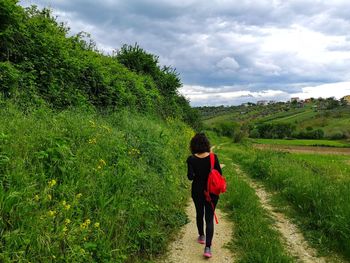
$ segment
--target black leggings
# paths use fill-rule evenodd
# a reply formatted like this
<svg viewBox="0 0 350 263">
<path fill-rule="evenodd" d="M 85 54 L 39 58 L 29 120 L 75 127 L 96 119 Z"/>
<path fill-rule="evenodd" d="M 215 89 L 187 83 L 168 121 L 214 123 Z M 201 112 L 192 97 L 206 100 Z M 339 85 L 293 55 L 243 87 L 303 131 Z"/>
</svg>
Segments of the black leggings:
<svg viewBox="0 0 350 263">
<path fill-rule="evenodd" d="M 214 212 L 211 203 L 207 202 L 205 199 L 204 194 L 200 196 L 192 195 L 192 198 L 194 202 L 196 210 L 196 221 L 199 235 L 204 235 L 204 221 L 203 223 L 204 211 L 205 211 L 206 233 L 206 246 L 210 247 L 211 246 L 214 230 L 214 221 L 213 223 Z M 219 197 L 215 195 L 211 195 L 211 197 L 214 207 L 215 208 L 218 201 Z"/>
</svg>

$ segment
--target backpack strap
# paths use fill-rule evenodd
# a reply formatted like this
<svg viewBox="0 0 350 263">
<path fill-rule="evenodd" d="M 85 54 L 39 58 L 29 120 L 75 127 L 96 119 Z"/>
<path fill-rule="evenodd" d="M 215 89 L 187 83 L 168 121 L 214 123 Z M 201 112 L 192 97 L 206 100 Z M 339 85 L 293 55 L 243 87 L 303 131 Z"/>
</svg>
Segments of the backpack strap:
<svg viewBox="0 0 350 263">
<path fill-rule="evenodd" d="M 215 220 L 216 224 L 218 224 L 218 219 L 216 215 L 215 210 L 214 204 L 211 199 L 209 191 L 209 181 L 208 179 L 207 186 L 207 191 L 205 191 L 207 201 L 210 202 L 212 207 Z M 214 169 L 215 161 L 215 157 L 214 153 L 210 152 L 210 171 Z"/>
<path fill-rule="evenodd" d="M 215 160 L 215 156 L 214 153 L 210 152 L 210 163 L 211 167 L 210 170 L 214 169 Z"/>
</svg>

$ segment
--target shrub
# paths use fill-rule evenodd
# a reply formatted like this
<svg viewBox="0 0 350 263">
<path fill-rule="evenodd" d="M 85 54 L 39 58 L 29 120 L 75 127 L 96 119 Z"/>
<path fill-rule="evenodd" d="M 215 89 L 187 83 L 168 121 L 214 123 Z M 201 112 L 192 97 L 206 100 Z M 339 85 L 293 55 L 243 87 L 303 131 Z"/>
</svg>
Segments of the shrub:
<svg viewBox="0 0 350 263">
<path fill-rule="evenodd" d="M 297 136 L 295 137 L 302 139 L 322 139 L 324 136 L 324 131 L 321 129 L 315 129 L 317 130 L 311 130 L 301 131 L 295 135 Z"/>
<path fill-rule="evenodd" d="M 336 140 L 345 139 L 346 137 L 346 136 L 343 132 L 339 131 L 338 132 L 334 132 L 329 135 L 328 135 L 330 139 Z"/>
<path fill-rule="evenodd" d="M 289 123 L 265 123 L 261 124 L 258 124 L 255 128 L 258 132 L 261 138 L 276 138 L 281 139 L 291 137 L 292 134 L 295 129 L 295 126 Z"/>
</svg>

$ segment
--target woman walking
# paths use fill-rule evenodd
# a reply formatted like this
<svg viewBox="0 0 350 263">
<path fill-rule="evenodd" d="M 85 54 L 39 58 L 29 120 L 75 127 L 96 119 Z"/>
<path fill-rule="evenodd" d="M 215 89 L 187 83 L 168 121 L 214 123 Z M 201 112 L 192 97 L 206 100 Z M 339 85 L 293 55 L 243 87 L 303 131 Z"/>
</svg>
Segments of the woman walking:
<svg viewBox="0 0 350 263">
<path fill-rule="evenodd" d="M 208 258 L 212 256 L 211 247 L 214 230 L 214 225 L 213 220 L 214 214 L 213 205 L 215 209 L 219 196 L 210 193 L 212 204 L 206 200 L 204 192 L 206 190 L 208 177 L 210 170 L 210 143 L 206 136 L 202 133 L 198 133 L 191 139 L 190 148 L 192 155 L 188 157 L 187 161 L 188 171 L 187 175 L 189 180 L 192 180 L 192 198 L 194 202 L 196 210 L 196 221 L 198 232 L 198 243 L 205 244 L 204 256 Z M 217 157 L 215 154 L 215 163 L 214 168 L 222 174 L 221 168 Z M 204 235 L 204 225 L 203 218 L 205 214 L 206 231 Z"/>
</svg>

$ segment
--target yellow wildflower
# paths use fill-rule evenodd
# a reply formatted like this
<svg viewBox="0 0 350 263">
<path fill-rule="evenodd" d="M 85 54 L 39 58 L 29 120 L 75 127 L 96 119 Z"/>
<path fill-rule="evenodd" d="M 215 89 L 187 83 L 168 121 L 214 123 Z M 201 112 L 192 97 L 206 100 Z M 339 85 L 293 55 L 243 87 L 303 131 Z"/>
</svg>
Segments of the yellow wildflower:
<svg viewBox="0 0 350 263">
<path fill-rule="evenodd" d="M 100 164 L 101 165 L 105 166 L 106 164 L 106 162 L 102 159 L 99 160 Z"/>
<path fill-rule="evenodd" d="M 90 120 L 89 122 L 92 127 L 96 127 L 96 125 L 94 121 Z"/>
<path fill-rule="evenodd" d="M 82 248 L 81 247 L 80 252 L 84 254 L 85 252 L 86 251 Z"/>
<path fill-rule="evenodd" d="M 39 199 L 39 195 L 35 195 L 34 198 L 35 201 L 39 201 L 40 197 Z"/>
<path fill-rule="evenodd" d="M 65 210 L 68 210 L 72 207 L 70 206 L 72 205 L 68 204 L 64 206 Z"/>
<path fill-rule="evenodd" d="M 49 216 L 54 217 L 56 215 L 56 211 L 52 210 L 51 209 L 48 213 Z"/>
<path fill-rule="evenodd" d="M 81 192 L 80 194 L 79 192 L 76 196 L 77 199 L 81 198 L 82 196 Z"/>
<path fill-rule="evenodd" d="M 62 230 L 64 233 L 68 231 L 68 229 L 65 225 Z"/>
<path fill-rule="evenodd" d="M 52 200 L 52 196 L 49 194 L 48 193 L 47 198 L 50 200 Z"/>
<path fill-rule="evenodd" d="M 110 133 L 111 132 L 111 128 L 107 127 L 109 126 L 102 125 L 101 127 L 105 129 Z"/>
<path fill-rule="evenodd" d="M 95 228 L 99 228 L 100 227 L 100 223 L 98 222 L 97 221 L 94 225 Z"/>
<path fill-rule="evenodd" d="M 64 206 L 66 205 L 66 201 L 64 199 L 62 202 L 63 207 Z"/>
<path fill-rule="evenodd" d="M 129 152 L 130 155 L 139 155 L 140 153 L 139 149 L 135 148 L 132 148 Z"/>
<path fill-rule="evenodd" d="M 99 164 L 97 167 L 97 169 L 101 169 L 102 168 Z"/>
<path fill-rule="evenodd" d="M 97 143 L 96 138 L 91 138 L 93 139 L 89 139 L 88 143 L 91 144 L 96 144 Z"/>
<path fill-rule="evenodd" d="M 71 220 L 69 219 L 65 219 L 65 224 L 67 225 L 71 223 Z"/>
<path fill-rule="evenodd" d="M 84 229 L 88 227 L 90 225 L 91 221 L 90 219 L 86 219 L 85 222 L 80 225 L 81 228 Z"/>
<path fill-rule="evenodd" d="M 52 180 L 48 182 L 49 187 L 52 187 L 56 185 L 57 183 L 58 182 L 54 179 L 52 179 Z"/>
</svg>

